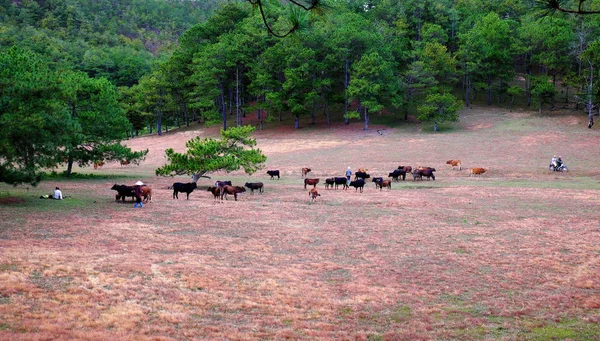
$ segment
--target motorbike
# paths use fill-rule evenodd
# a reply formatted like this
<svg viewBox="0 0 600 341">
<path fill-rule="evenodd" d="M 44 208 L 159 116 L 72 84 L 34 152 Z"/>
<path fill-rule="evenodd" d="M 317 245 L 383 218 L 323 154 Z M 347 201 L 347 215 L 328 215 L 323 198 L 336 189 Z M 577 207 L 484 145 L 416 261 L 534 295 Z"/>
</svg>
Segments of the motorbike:
<svg viewBox="0 0 600 341">
<path fill-rule="evenodd" d="M 549 165 L 549 169 L 550 171 L 559 172 L 568 172 L 568 170 L 567 166 L 563 163 L 564 164 L 558 165 L 551 164 Z"/>
</svg>

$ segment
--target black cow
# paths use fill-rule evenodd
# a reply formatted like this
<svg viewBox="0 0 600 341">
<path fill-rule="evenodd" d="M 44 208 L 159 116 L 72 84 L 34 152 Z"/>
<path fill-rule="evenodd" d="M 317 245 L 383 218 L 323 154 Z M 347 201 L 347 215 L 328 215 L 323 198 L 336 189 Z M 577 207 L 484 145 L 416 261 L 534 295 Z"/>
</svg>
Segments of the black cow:
<svg viewBox="0 0 600 341">
<path fill-rule="evenodd" d="M 125 201 L 126 197 L 132 197 L 132 201 L 135 197 L 134 188 L 133 186 L 128 186 L 123 184 L 121 185 L 114 184 L 111 189 L 117 191 L 116 200 L 117 202 L 120 198 L 123 201 Z"/>
<path fill-rule="evenodd" d="M 335 188 L 337 189 L 339 185 L 343 185 L 343 189 L 349 188 L 348 187 L 348 185 L 347 178 L 343 177 L 336 177 L 334 178 Z"/>
<path fill-rule="evenodd" d="M 325 181 L 325 188 L 328 189 L 331 185 L 332 189 L 335 183 L 335 179 L 333 178 L 326 178 Z"/>
<path fill-rule="evenodd" d="M 280 179 L 280 174 L 279 170 L 269 170 L 268 169 L 267 174 L 271 176 L 271 179 L 274 179 L 274 176 L 277 176 L 278 179 Z"/>
<path fill-rule="evenodd" d="M 357 179 L 359 180 L 352 181 L 350 182 L 350 186 L 355 187 L 355 191 L 359 189 L 360 187 L 360 191 L 362 194 L 365 183 L 365 180 L 363 179 Z"/>
<path fill-rule="evenodd" d="M 182 183 L 176 182 L 178 183 L 174 183 L 172 187 L 174 192 L 173 193 L 173 199 L 177 198 L 178 200 L 178 192 L 182 192 L 187 194 L 187 198 L 189 201 L 189 194 L 194 191 L 197 187 L 197 186 L 196 182 L 184 183 L 186 184 Z"/>
<path fill-rule="evenodd" d="M 221 187 L 227 185 L 231 186 L 232 184 L 232 182 L 230 181 L 216 181 L 215 183 L 215 187 Z"/>
<path fill-rule="evenodd" d="M 251 194 L 253 194 L 254 190 L 258 190 L 260 192 L 258 193 L 263 193 L 263 184 L 262 182 L 250 183 L 246 182 L 244 186 L 250 189 L 251 189 Z"/>
<path fill-rule="evenodd" d="M 403 182 L 406 178 L 406 171 L 405 171 L 402 169 L 395 169 L 393 172 L 389 173 L 388 177 L 390 177 L 395 181 L 399 181 L 399 177 L 402 176 L 402 178 Z"/>
<path fill-rule="evenodd" d="M 364 179 L 370 178 L 370 175 L 365 172 L 362 172 L 359 171 L 355 172 L 355 180 L 361 179 L 365 180 Z"/>
</svg>

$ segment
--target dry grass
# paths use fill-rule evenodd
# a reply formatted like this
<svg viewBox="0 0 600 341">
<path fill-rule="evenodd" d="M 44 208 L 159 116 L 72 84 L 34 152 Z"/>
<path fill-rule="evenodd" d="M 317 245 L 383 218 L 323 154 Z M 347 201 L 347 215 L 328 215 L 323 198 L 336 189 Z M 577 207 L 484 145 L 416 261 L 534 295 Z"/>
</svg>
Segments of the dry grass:
<svg viewBox="0 0 600 341">
<path fill-rule="evenodd" d="M 553 117 L 489 110 L 467 110 L 453 129 L 435 134 L 402 124 L 378 134 L 375 127 L 365 133 L 359 123 L 330 129 L 268 130 L 255 133 L 259 144 L 269 158 L 266 169 L 281 169 L 282 180 L 271 180 L 263 171 L 250 177 L 242 173 L 214 174 L 212 180 L 201 180 L 199 189 L 187 199 L 172 200 L 169 184 L 188 179 L 154 178 L 152 171 L 164 161 L 163 152 L 166 147 L 182 148 L 191 136 L 216 134 L 215 128 L 134 139 L 129 142 L 135 149 L 150 148 L 148 160 L 140 166 L 107 165 L 91 173 L 128 175 L 123 181 L 106 180 L 48 181 L 33 189 L 0 186 L 0 340 L 112 340 L 116 339 L 149 340 L 211 339 L 232 340 L 289 339 L 321 340 L 562 339 L 598 339 L 600 316 L 600 213 L 598 209 L 600 138 L 596 130 L 587 130 L 584 117 L 558 112 Z M 311 177 L 342 176 L 346 168 L 368 168 L 372 175 L 384 176 L 399 165 L 436 166 L 436 181 L 392 183 L 392 190 L 378 191 L 370 181 L 362 194 L 349 190 L 325 190 L 321 180 L 318 200 L 310 206 L 300 173 L 301 167 L 312 167 Z M 132 209 L 133 203 L 114 203 L 113 182 L 133 183 L 131 174 L 154 187 L 153 201 L 143 209 Z M 265 182 L 265 194 L 243 193 L 237 201 L 215 202 L 205 188 L 216 179 L 231 179 L 237 185 L 251 180 Z M 566 174 L 548 174 L 547 165 L 552 154 L 561 154 L 572 171 Z M 63 202 L 36 199 L 58 185 L 69 198 Z M 469 178 L 466 168 L 485 167 L 490 171 L 479 178 Z M 463 171 L 444 167 L 447 159 L 462 159 Z"/>
</svg>

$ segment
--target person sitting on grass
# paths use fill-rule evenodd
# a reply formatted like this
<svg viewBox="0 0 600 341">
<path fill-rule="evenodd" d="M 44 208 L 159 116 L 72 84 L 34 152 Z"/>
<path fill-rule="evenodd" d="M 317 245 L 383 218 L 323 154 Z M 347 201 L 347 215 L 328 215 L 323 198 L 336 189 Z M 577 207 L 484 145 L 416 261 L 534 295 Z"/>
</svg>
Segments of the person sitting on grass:
<svg viewBox="0 0 600 341">
<path fill-rule="evenodd" d="M 54 191 L 53 198 L 57 200 L 64 200 L 63 195 L 59 187 L 56 187 Z"/>
</svg>

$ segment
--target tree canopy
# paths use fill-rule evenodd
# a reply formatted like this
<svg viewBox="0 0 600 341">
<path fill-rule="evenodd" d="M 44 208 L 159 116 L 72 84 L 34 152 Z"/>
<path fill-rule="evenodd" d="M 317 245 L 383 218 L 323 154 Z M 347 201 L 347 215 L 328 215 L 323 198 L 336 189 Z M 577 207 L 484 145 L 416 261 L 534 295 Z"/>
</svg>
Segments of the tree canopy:
<svg viewBox="0 0 600 341">
<path fill-rule="evenodd" d="M 169 163 L 155 170 L 156 175 L 166 176 L 185 175 L 192 176 L 194 182 L 207 173 L 219 171 L 229 172 L 242 169 L 248 174 L 252 174 L 262 168 L 267 159 L 260 149 L 256 148 L 256 139 L 249 137 L 255 128 L 249 125 L 222 130 L 219 139 L 196 137 L 186 143 L 187 151 L 183 153 L 175 152 L 171 147 L 164 152 Z"/>
</svg>

